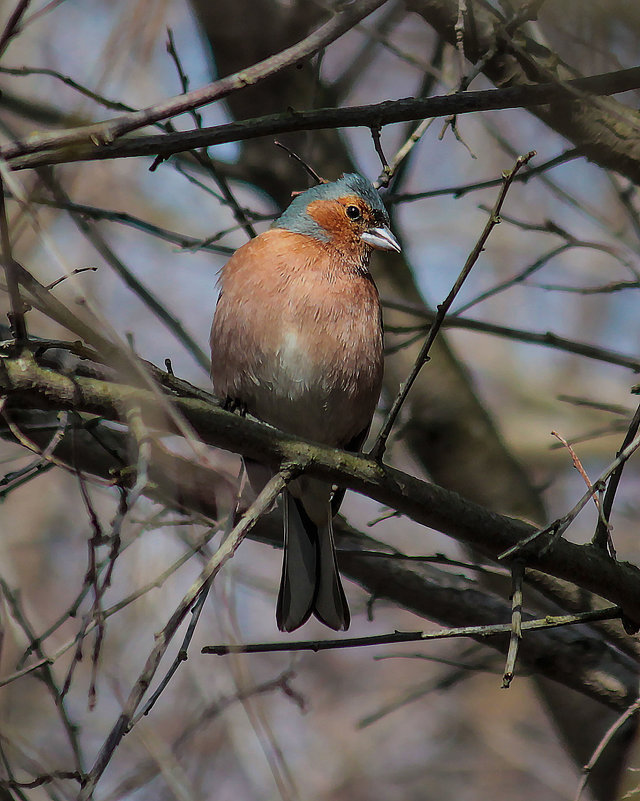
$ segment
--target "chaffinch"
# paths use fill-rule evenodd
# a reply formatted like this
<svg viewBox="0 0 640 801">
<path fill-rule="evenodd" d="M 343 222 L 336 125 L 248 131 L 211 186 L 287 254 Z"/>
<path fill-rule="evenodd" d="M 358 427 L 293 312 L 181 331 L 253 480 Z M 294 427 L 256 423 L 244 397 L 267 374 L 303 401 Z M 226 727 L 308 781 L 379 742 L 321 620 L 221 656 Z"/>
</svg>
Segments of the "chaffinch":
<svg viewBox="0 0 640 801">
<path fill-rule="evenodd" d="M 380 395 L 383 367 L 382 319 L 378 293 L 368 268 L 372 249 L 401 251 L 389 227 L 389 217 L 372 183 L 358 174 L 346 174 L 334 183 L 322 183 L 298 194 L 270 229 L 240 247 L 223 267 L 219 279 L 220 293 L 211 330 L 212 376 L 215 393 L 231 405 L 241 407 L 255 417 L 286 432 L 324 444 L 355 451 L 363 445 Z M 284 558 L 276 615 L 279 630 L 294 631 L 312 614 L 332 629 L 347 630 L 351 618 L 337 568 L 332 523 L 341 494 L 332 501 L 330 486 L 304 476 L 291 483 L 284 493 Z M 253 484 L 251 464 L 246 467 Z"/>
</svg>

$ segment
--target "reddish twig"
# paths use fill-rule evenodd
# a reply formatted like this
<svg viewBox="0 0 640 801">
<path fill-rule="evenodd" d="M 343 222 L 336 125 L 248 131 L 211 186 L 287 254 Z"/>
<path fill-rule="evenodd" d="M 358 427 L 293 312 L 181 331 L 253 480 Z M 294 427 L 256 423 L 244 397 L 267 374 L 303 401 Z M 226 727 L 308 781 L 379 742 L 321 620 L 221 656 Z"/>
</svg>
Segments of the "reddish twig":
<svg viewBox="0 0 640 801">
<path fill-rule="evenodd" d="M 592 497 L 597 510 L 600 512 L 601 505 L 599 499 L 589 478 L 577 454 L 570 443 L 556 431 L 550 431 L 551 435 L 557 438 L 568 451 L 572 459 L 574 467 L 581 475 L 587 487 L 592 493 Z"/>
</svg>

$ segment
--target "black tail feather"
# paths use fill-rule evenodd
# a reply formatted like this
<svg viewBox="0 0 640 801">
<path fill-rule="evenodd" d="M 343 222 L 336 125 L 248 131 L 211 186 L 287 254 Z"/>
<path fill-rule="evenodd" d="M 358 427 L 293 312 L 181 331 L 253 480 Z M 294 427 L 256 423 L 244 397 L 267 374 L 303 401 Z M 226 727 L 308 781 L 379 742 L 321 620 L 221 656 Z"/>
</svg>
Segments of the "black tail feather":
<svg viewBox="0 0 640 801">
<path fill-rule="evenodd" d="M 335 630 L 346 630 L 351 622 L 348 607 L 337 566 L 331 521 L 332 516 L 329 504 L 327 504 L 327 525 L 319 527 L 308 516 L 301 501 L 293 497 L 285 490 L 284 497 L 284 554 L 282 575 L 276 613 L 277 624 L 280 630 L 290 632 L 303 625 L 312 613 L 324 624 Z"/>
</svg>

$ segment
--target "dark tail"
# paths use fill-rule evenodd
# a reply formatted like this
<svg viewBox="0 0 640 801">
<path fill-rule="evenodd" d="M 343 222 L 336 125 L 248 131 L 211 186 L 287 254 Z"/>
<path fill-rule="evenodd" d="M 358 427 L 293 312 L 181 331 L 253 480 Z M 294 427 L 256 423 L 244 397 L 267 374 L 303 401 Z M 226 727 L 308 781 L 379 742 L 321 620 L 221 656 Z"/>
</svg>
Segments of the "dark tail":
<svg viewBox="0 0 640 801">
<path fill-rule="evenodd" d="M 300 500 L 284 491 L 284 554 L 282 575 L 276 613 L 277 625 L 280 630 L 290 632 L 304 624 L 312 613 L 324 624 L 335 630 L 347 630 L 350 623 L 350 614 L 337 566 L 332 525 L 332 511 L 327 503 L 327 526 L 317 526 L 310 518 Z"/>
</svg>

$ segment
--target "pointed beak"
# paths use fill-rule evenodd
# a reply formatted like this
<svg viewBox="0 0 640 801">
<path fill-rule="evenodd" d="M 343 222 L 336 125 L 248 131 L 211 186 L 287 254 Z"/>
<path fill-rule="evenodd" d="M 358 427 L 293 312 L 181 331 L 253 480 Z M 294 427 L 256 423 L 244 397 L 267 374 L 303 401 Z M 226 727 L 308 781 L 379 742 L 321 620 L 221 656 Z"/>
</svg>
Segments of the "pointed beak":
<svg viewBox="0 0 640 801">
<path fill-rule="evenodd" d="M 386 226 L 375 227 L 368 230 L 361 234 L 361 239 L 366 243 L 373 248 L 383 250 L 401 252 L 401 247 L 389 228 Z"/>
</svg>

